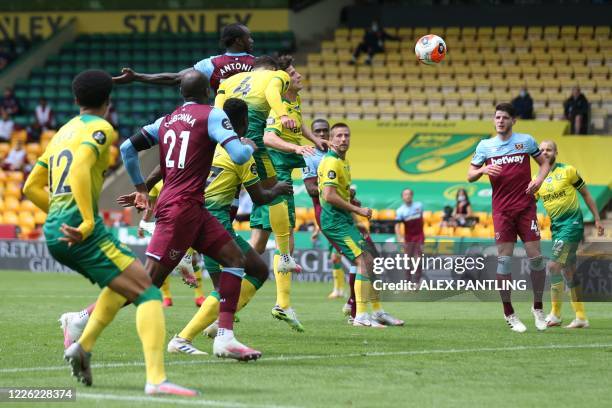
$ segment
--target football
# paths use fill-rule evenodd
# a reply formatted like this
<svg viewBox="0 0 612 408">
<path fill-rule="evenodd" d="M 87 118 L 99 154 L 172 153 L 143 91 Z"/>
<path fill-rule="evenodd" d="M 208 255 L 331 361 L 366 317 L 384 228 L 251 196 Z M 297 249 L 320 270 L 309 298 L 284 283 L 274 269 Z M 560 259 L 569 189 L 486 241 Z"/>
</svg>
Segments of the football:
<svg viewBox="0 0 612 408">
<path fill-rule="evenodd" d="M 445 57 L 447 50 L 445 41 L 440 37 L 434 34 L 429 34 L 420 38 L 415 45 L 415 53 L 418 60 L 420 62 L 427 65 L 433 65 L 441 62 Z"/>
</svg>

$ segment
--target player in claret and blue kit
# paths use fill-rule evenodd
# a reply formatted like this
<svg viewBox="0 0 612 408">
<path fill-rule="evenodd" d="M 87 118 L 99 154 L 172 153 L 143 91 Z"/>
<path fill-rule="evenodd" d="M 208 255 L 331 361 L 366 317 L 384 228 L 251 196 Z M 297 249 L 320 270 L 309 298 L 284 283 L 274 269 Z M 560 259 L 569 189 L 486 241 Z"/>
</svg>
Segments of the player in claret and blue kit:
<svg viewBox="0 0 612 408">
<path fill-rule="evenodd" d="M 468 182 L 475 182 L 483 175 L 488 175 L 493 189 L 492 208 L 495 236 L 498 252 L 497 281 L 511 281 L 511 258 L 518 235 L 523 242 L 529 260 L 530 274 L 533 287 L 534 299 L 532 310 L 537 330 L 545 330 L 547 326 L 543 310 L 542 299 L 545 281 L 545 266 L 540 247 L 540 232 L 538 227 L 535 194 L 542 184 L 550 168 L 550 164 L 542 155 L 537 143 L 531 135 L 512 132 L 516 119 L 516 111 L 510 103 L 501 103 L 496 106 L 494 121 L 497 134 L 493 138 L 482 140 L 476 148 L 468 173 Z M 505 319 L 510 328 L 516 332 L 526 332 L 526 327 L 520 320 L 513 309 L 510 290 L 500 290 Z M 531 179 L 530 156 L 539 164 L 539 171 L 536 177 Z"/>
</svg>

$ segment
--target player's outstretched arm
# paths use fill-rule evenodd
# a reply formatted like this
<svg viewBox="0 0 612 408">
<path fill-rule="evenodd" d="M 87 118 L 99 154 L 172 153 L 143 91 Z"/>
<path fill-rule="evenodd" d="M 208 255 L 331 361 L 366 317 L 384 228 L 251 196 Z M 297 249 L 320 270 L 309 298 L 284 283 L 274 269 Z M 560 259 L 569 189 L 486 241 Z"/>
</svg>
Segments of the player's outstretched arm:
<svg viewBox="0 0 612 408">
<path fill-rule="evenodd" d="M 343 200 L 339 195 L 335 186 L 328 185 L 324 185 L 322 195 L 324 200 L 331 205 L 337 208 L 357 214 L 365 217 L 369 219 L 371 217 L 372 213 L 371 209 L 364 207 L 359 207 L 352 204 L 348 202 Z"/>
<path fill-rule="evenodd" d="M 162 179 L 161 166 L 158 164 L 151 172 L 147 177 L 146 181 L 145 182 L 148 192 L 149 191 Z"/>
<path fill-rule="evenodd" d="M 295 128 L 296 126 L 295 120 L 289 118 L 286 108 L 282 100 L 283 88 L 283 80 L 279 77 L 275 77 L 269 83 L 265 91 L 265 97 L 270 107 L 278 116 L 284 128 L 291 129 Z"/>
<path fill-rule="evenodd" d="M 598 236 L 603 236 L 604 232 L 604 228 L 601 222 L 597 206 L 588 189 L 585 183 L 579 191 L 592 214 L 594 218 Z"/>
<path fill-rule="evenodd" d="M 313 146 L 304 146 L 298 145 L 285 141 L 274 132 L 270 131 L 266 131 L 264 134 L 264 144 L 268 147 L 274 148 L 274 149 L 289 153 L 293 153 L 306 156 L 315 154 Z"/>
<path fill-rule="evenodd" d="M 34 167 L 32 171 L 29 175 L 23 187 L 23 192 L 29 200 L 33 202 L 36 206 L 46 213 L 48 213 L 49 207 L 49 193 L 44 189 L 48 184 L 48 169 L 46 164 L 39 161 Z"/>
<path fill-rule="evenodd" d="M 83 144 L 78 147 L 74 157 L 73 168 L 79 171 L 71 171 L 69 176 L 72 193 L 80 213 L 83 221 L 77 228 L 81 235 L 81 239 L 85 240 L 90 236 L 94 229 L 95 224 L 94 217 L 94 204 L 92 200 L 91 170 L 97 161 L 97 152 L 87 145 Z"/>
<path fill-rule="evenodd" d="M 115 84 L 125 84 L 133 82 L 140 82 L 161 85 L 176 85 L 180 83 L 182 75 L 191 70 L 193 68 L 188 68 L 176 73 L 165 73 L 147 74 L 135 72 L 130 68 L 123 68 L 121 75 L 112 78 Z"/>
<path fill-rule="evenodd" d="M 285 182 L 277 182 L 275 185 L 268 189 L 263 188 L 262 183 L 258 182 L 246 187 L 246 189 L 253 202 L 258 205 L 263 205 L 267 204 L 273 200 L 277 197 L 283 195 L 293 195 L 293 191 L 292 186 Z"/>
</svg>

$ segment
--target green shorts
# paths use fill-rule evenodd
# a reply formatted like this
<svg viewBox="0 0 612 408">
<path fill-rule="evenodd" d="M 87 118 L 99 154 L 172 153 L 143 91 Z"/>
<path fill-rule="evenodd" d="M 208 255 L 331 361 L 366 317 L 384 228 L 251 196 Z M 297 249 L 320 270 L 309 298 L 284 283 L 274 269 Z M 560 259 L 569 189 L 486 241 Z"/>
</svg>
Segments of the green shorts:
<svg viewBox="0 0 612 408">
<path fill-rule="evenodd" d="M 81 274 L 102 288 L 108 285 L 111 281 L 122 273 L 136 258 L 130 249 L 119 241 L 107 231 L 100 216 L 96 216 L 94 231 L 85 241 L 69 247 L 65 242 L 58 240 L 64 235 L 58 230 L 63 223 L 77 227 L 80 221 L 76 222 L 74 216 L 66 215 L 67 211 L 60 216 L 49 215 L 43 229 L 50 253 L 57 261 Z"/>
<path fill-rule="evenodd" d="M 583 237 L 584 230 L 582 226 L 577 227 L 572 225 L 562 225 L 557 227 L 555 226 L 552 227 L 552 240 L 553 242 L 551 256 L 551 260 L 559 263 L 563 265 L 573 265 L 576 261 L 576 252 Z"/>
<path fill-rule="evenodd" d="M 209 209 L 210 214 L 214 216 L 232 236 L 244 255 L 252 248 L 248 242 L 246 241 L 234 231 L 229 214 L 229 209 L 219 209 L 213 210 Z M 208 273 L 217 273 L 221 272 L 221 265 L 216 261 L 208 256 L 204 256 L 204 263 Z"/>
<path fill-rule="evenodd" d="M 346 222 L 323 228 L 323 232 L 330 242 L 333 242 L 341 251 L 344 256 L 352 262 L 364 252 L 365 244 L 365 240 L 357 228 L 354 224 Z"/>
<path fill-rule="evenodd" d="M 284 181 L 293 186 L 293 181 L 291 176 L 293 169 L 305 167 L 305 163 L 301 155 L 280 152 L 273 149 L 268 149 L 268 153 L 276 173 L 277 181 Z M 250 228 L 271 231 L 272 231 L 269 216 L 269 204 L 263 205 L 258 205 L 254 204 L 252 210 L 250 218 Z M 290 226 L 292 230 L 295 226 L 295 203 L 293 195 L 278 196 L 272 203 L 276 203 L 281 199 L 286 201 L 288 207 Z"/>
</svg>

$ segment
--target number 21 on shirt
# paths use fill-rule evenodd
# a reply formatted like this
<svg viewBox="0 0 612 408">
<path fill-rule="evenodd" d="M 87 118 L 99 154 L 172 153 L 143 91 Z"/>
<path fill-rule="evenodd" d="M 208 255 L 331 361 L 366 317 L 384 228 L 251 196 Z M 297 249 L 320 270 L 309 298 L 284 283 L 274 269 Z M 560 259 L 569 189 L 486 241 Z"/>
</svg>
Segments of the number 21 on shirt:
<svg viewBox="0 0 612 408">
<path fill-rule="evenodd" d="M 163 143 L 169 146 L 166 156 L 165 160 L 166 164 L 166 168 L 172 168 L 175 166 L 175 162 L 172 158 L 172 154 L 174 150 L 175 146 L 177 142 L 177 137 L 175 131 L 171 129 L 164 134 Z M 180 145 L 180 148 L 177 168 L 182 169 L 184 168 L 190 134 L 190 131 L 181 131 L 178 137 Z"/>
</svg>

